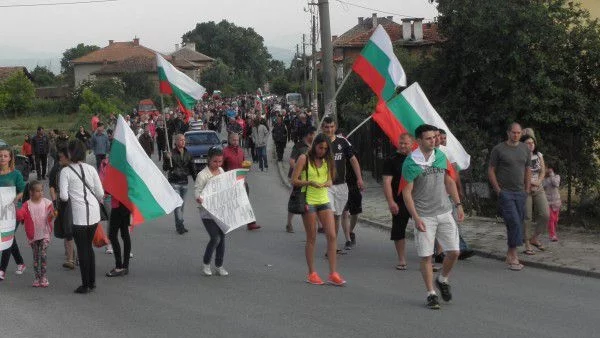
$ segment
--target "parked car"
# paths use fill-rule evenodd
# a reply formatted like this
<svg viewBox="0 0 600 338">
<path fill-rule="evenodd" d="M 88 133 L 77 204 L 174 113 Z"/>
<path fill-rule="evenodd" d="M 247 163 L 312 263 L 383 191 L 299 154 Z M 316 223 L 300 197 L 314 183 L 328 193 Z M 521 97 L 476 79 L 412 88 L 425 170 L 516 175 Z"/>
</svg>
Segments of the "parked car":
<svg viewBox="0 0 600 338">
<path fill-rule="evenodd" d="M 25 156 L 16 154 L 15 157 L 15 168 L 20 171 L 23 177 L 26 182 L 28 181 L 31 170 L 32 163 L 29 163 L 29 159 Z M 0 146 L 6 146 L 8 145 L 4 140 L 0 139 Z"/>
<path fill-rule="evenodd" d="M 194 168 L 196 173 L 203 169 L 207 164 L 207 160 L 208 150 L 213 147 L 220 147 L 227 143 L 225 141 L 221 142 L 217 133 L 211 130 L 200 130 L 196 131 L 189 131 L 184 134 L 186 142 L 186 148 L 192 157 L 194 162 Z"/>
<path fill-rule="evenodd" d="M 155 103 L 150 99 L 144 99 L 139 102 L 137 111 L 140 116 L 144 115 L 149 114 L 154 117 L 160 116 L 160 112 L 156 107 Z"/>
</svg>

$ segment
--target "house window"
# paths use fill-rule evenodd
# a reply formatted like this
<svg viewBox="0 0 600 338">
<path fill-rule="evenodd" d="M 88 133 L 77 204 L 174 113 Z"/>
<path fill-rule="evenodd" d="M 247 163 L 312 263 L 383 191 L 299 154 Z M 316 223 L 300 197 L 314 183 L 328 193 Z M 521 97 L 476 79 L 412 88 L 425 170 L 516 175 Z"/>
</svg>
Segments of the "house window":
<svg viewBox="0 0 600 338">
<path fill-rule="evenodd" d="M 343 64 L 338 64 L 336 68 L 336 80 L 337 84 L 340 84 L 342 81 L 344 77 L 344 69 Z"/>
</svg>

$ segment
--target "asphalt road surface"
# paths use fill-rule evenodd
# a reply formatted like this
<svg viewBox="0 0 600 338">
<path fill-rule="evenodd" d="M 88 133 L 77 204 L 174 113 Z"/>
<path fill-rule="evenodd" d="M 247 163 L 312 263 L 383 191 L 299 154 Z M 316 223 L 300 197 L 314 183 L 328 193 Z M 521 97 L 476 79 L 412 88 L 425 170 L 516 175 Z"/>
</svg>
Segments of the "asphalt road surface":
<svg viewBox="0 0 600 338">
<path fill-rule="evenodd" d="M 296 234 L 284 232 L 287 191 L 280 183 L 274 166 L 268 173 L 253 172 L 249 175 L 250 197 L 262 229 L 252 232 L 240 229 L 227 236 L 225 266 L 231 274 L 226 277 L 206 277 L 201 274 L 202 256 L 208 237 L 199 219 L 190 185 L 185 211 L 186 225 L 190 232 L 184 235 L 175 233 L 172 215 L 137 227 L 132 236 L 134 257 L 130 264 L 130 273 L 127 277 L 108 278 L 103 275 L 114 266 L 114 259 L 102 249 L 96 249 L 97 289 L 89 295 L 74 295 L 73 291 L 80 283 L 79 270 L 67 271 L 62 268 L 63 242 L 54 238 L 48 253 L 48 274 L 51 285 L 46 289 L 32 288 L 31 249 L 25 245 L 22 226 L 16 234 L 28 268 L 22 276 L 14 275 L 15 263 L 11 258 L 6 280 L 0 283 L 0 337 L 361 337 L 598 337 L 600 332 L 599 313 L 600 284 L 598 280 L 528 268 L 520 272 L 508 271 L 501 262 L 475 257 L 459 263 L 450 278 L 454 299 L 437 311 L 424 307 L 426 295 L 419 271 L 413 243 L 408 243 L 408 271 L 395 271 L 395 253 L 388 233 L 362 225 L 357 231 L 357 247 L 339 259 L 339 270 L 348 282 L 346 287 L 314 286 L 304 282 L 307 272 L 304 256 L 304 234 L 299 217 L 294 220 Z M 327 278 L 327 262 L 324 258 L 325 238 L 319 234 L 316 264 L 322 279 Z"/>
</svg>

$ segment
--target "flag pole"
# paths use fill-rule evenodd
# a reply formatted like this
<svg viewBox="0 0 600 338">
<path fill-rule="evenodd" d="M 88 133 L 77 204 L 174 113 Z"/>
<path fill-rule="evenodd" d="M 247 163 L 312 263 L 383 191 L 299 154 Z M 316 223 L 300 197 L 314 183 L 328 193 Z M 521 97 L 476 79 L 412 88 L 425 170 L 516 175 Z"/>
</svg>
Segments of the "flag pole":
<svg viewBox="0 0 600 338">
<path fill-rule="evenodd" d="M 172 162 L 171 145 L 169 142 L 168 131 L 166 120 L 163 97 L 162 93 L 160 96 L 161 104 L 161 108 L 163 120 L 163 126 L 165 133 L 165 139 L 167 147 L 167 151 L 169 154 L 170 166 L 172 167 L 173 166 Z"/>
<path fill-rule="evenodd" d="M 327 114 L 327 110 L 332 108 L 331 106 L 336 104 L 336 99 L 339 93 L 343 87 L 349 77 L 352 73 L 352 69 L 350 69 L 350 70 L 343 79 L 340 85 L 337 89 L 330 103 L 329 107 L 325 106 L 324 113 L 319 123 L 317 130 L 318 131 L 321 127 L 324 118 L 330 114 Z"/>
<path fill-rule="evenodd" d="M 372 115 L 371 115 L 368 117 L 356 127 L 349 133 L 346 136 L 346 138 L 348 138 L 362 126 L 370 120 L 372 119 Z"/>
</svg>

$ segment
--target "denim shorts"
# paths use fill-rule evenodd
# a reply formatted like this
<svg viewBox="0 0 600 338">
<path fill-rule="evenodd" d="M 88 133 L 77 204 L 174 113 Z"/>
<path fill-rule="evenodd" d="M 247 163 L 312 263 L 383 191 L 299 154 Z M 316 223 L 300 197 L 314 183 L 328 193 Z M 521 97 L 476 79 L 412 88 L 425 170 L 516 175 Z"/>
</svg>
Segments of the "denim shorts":
<svg viewBox="0 0 600 338">
<path fill-rule="evenodd" d="M 314 205 L 306 205 L 306 212 L 309 213 L 313 213 L 331 209 L 331 207 L 330 203 L 324 203 L 326 204 Z"/>
</svg>

